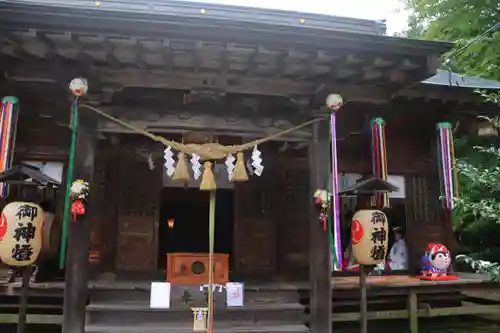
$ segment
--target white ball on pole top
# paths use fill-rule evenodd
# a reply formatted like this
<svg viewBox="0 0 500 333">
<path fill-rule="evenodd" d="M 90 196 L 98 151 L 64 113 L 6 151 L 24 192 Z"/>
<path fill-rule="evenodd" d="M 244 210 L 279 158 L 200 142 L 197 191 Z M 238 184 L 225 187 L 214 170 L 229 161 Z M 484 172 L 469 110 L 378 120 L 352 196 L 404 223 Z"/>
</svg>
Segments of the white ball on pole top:
<svg viewBox="0 0 500 333">
<path fill-rule="evenodd" d="M 87 93 L 88 89 L 88 84 L 86 79 L 79 77 L 71 80 L 69 87 L 74 96 L 80 97 L 84 96 Z"/>
<path fill-rule="evenodd" d="M 326 103 L 327 108 L 331 110 L 335 111 L 341 108 L 343 104 L 343 100 L 340 94 L 331 94 L 327 96 Z"/>
</svg>

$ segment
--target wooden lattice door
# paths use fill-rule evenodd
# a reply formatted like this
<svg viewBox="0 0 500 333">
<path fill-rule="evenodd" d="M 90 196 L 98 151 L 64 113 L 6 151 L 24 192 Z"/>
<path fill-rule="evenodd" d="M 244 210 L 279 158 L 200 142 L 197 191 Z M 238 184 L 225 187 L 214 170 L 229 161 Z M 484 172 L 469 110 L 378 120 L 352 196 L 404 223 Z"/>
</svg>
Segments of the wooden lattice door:
<svg viewBox="0 0 500 333">
<path fill-rule="evenodd" d="M 272 196 L 274 195 L 273 188 L 273 178 L 271 172 L 268 171 L 260 177 L 254 177 L 248 182 L 237 184 L 235 191 L 235 222 L 233 234 L 234 240 L 234 269 L 237 275 L 245 276 L 245 278 L 254 277 L 268 277 L 274 274 L 275 270 L 276 248 L 276 244 L 275 225 L 273 219 L 273 215 Z"/>
<path fill-rule="evenodd" d="M 158 210 L 159 196 L 161 188 L 161 176 L 157 168 L 151 172 L 146 163 L 130 161 L 123 165 L 120 177 L 121 179 L 119 191 L 118 218 L 117 266 L 118 270 L 129 271 L 152 271 L 157 269 L 158 251 Z"/>
</svg>

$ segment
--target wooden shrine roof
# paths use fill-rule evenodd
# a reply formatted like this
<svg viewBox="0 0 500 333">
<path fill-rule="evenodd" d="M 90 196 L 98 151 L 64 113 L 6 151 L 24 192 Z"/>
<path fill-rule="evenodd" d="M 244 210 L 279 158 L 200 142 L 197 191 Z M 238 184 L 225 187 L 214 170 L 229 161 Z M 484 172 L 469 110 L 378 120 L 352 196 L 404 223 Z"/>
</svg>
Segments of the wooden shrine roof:
<svg viewBox="0 0 500 333">
<path fill-rule="evenodd" d="M 318 91 L 337 92 L 349 100 L 387 99 L 398 90 L 425 79 L 434 74 L 437 66 L 437 58 L 451 47 L 450 43 L 413 40 L 384 36 L 381 22 L 300 13 L 172 1 L 103 1 L 100 7 L 95 7 L 91 1 L 62 1 L 0 1 L 1 68 L 8 82 L 39 83 L 51 83 L 66 87 L 70 79 L 76 76 L 87 76 L 91 89 L 100 94 L 133 87 L 203 91 L 212 94 L 236 93 L 307 98 L 318 95 Z M 324 95 L 318 99 L 324 104 Z"/>
<path fill-rule="evenodd" d="M 0 181 L 8 184 L 27 185 L 46 186 L 57 187 L 61 185 L 61 183 L 54 179 L 44 174 L 37 168 L 31 165 L 21 164 L 22 165 L 17 165 L 4 172 L 0 173 Z"/>
<path fill-rule="evenodd" d="M 381 35 L 385 33 L 386 27 L 384 22 L 379 20 L 369 20 L 290 11 L 227 5 L 212 4 L 200 2 L 188 1 L 157 0 L 141 1 L 123 0 L 101 1 L 100 5 L 96 6 L 93 1 L 79 0 L 46 1 L 41 0 L 7 1 L 19 8 L 27 5 L 44 7 L 52 9 L 56 8 L 61 11 L 92 10 L 101 13 L 117 12 L 122 13 L 132 12 L 136 14 L 140 14 L 160 16 L 168 16 L 170 20 L 180 19 L 184 21 L 191 18 L 224 22 L 240 22 L 250 24 L 266 24 L 280 27 L 352 32 Z"/>
<path fill-rule="evenodd" d="M 375 176 L 369 176 L 367 177 L 363 177 L 359 180 L 353 185 L 341 192 L 340 191 L 340 195 L 347 196 L 357 195 L 362 194 L 373 194 L 377 192 L 392 192 L 400 190 L 398 187 L 382 179 Z"/>
<path fill-rule="evenodd" d="M 500 89 L 500 81 L 485 79 L 478 77 L 469 76 L 445 70 L 439 70 L 438 68 L 436 75 L 433 76 L 427 79 L 422 82 L 423 84 L 443 86 L 448 86 L 460 88 L 471 89 L 498 90 Z"/>
</svg>

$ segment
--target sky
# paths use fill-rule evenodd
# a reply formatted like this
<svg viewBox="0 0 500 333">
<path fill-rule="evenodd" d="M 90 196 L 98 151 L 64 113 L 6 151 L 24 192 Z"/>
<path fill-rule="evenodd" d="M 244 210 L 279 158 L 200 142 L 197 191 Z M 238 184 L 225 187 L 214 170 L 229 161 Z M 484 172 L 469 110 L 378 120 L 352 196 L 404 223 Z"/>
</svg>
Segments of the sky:
<svg viewBox="0 0 500 333">
<path fill-rule="evenodd" d="M 307 0 L 303 1 L 279 0 L 198 0 L 197 2 L 213 3 L 262 8 L 278 9 L 320 14 L 332 15 L 366 19 L 378 20 L 387 19 L 387 34 L 392 35 L 396 32 L 400 32 L 406 28 L 408 13 L 404 8 L 401 0 Z"/>
</svg>

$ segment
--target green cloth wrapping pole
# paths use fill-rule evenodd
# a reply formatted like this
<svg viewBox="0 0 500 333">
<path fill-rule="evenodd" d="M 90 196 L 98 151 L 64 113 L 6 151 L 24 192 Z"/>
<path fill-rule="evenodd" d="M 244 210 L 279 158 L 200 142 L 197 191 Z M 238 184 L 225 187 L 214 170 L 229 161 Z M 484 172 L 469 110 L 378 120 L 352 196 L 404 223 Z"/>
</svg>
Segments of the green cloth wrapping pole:
<svg viewBox="0 0 500 333">
<path fill-rule="evenodd" d="M 327 218 L 327 230 L 331 255 L 333 266 L 333 268 L 339 267 L 340 264 L 337 259 L 335 241 L 333 235 L 334 230 L 333 227 L 333 212 L 331 208 Z M 331 163 L 331 157 L 330 162 L 326 165 L 325 174 L 325 188 L 329 193 L 333 193 L 332 189 L 331 170 L 332 170 Z M 331 138 L 332 132 L 331 125 L 329 127 L 329 134 Z M 332 196 L 331 200 L 336 200 Z"/>
<path fill-rule="evenodd" d="M 338 263 L 336 253 L 336 249 L 333 234 L 333 213 L 330 209 L 330 211 L 327 218 L 327 229 L 329 240 L 331 255 L 333 266 L 334 268 L 339 266 L 340 263 Z M 332 193 L 331 187 L 332 185 L 330 170 L 331 168 L 327 165 L 325 181 L 326 181 L 326 187 L 325 185 L 326 190 L 330 193 Z"/>
<path fill-rule="evenodd" d="M 71 125 L 72 133 L 69 154 L 68 171 L 67 169 L 66 187 L 65 200 L 63 220 L 61 238 L 61 245 L 59 261 L 59 268 L 62 269 L 64 268 L 66 253 L 69 215 L 71 200 L 70 195 L 70 191 L 73 178 L 74 164 L 75 149 L 76 143 L 76 138 L 78 122 L 78 98 L 76 98 L 73 104 L 73 108 L 72 123 Z"/>
<path fill-rule="evenodd" d="M 213 258 L 214 250 L 214 245 L 215 223 L 216 194 L 216 190 L 210 191 L 209 214 L 209 276 L 208 299 L 208 333 L 213 333 L 213 291 L 212 284 L 213 286 L 214 264 Z"/>
</svg>

